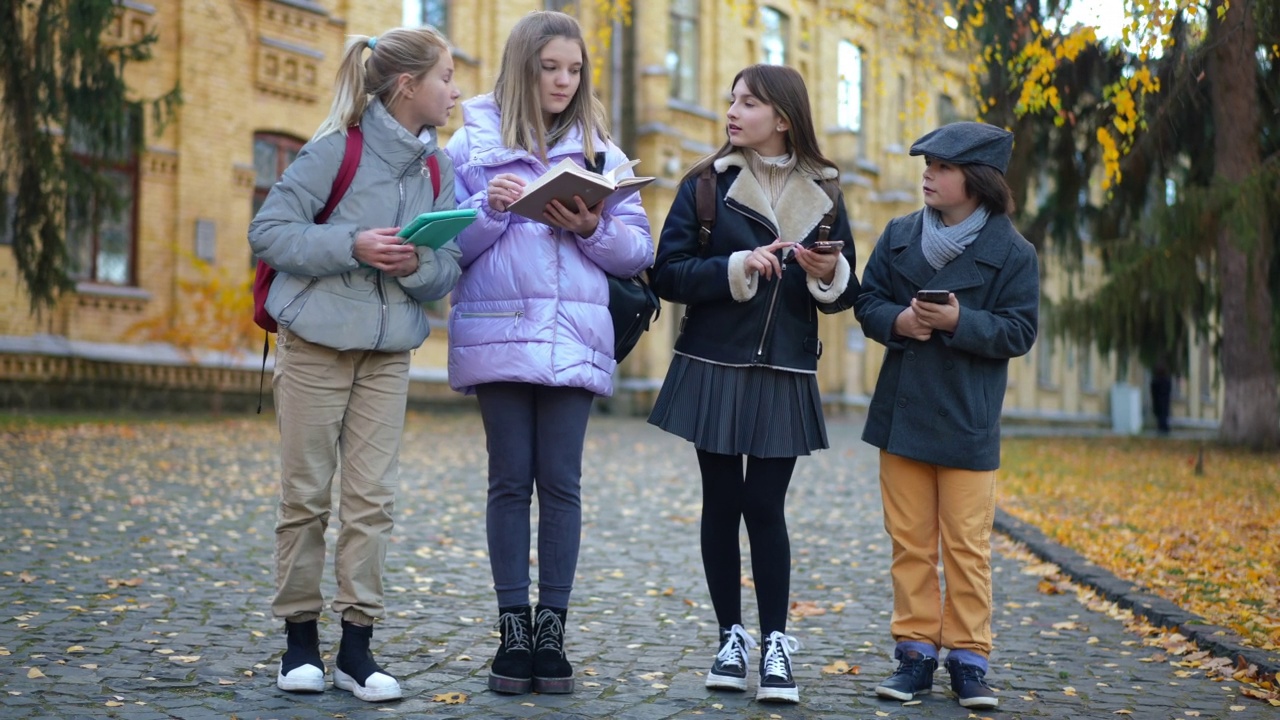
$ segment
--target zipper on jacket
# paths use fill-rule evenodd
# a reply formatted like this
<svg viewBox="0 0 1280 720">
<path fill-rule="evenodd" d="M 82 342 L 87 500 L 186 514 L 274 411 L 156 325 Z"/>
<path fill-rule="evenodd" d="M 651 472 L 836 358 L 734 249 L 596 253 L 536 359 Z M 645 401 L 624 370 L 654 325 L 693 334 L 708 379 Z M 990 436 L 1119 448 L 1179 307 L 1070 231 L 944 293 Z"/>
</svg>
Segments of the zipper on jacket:
<svg viewBox="0 0 1280 720">
<path fill-rule="evenodd" d="M 374 348 L 380 348 L 385 340 L 389 325 L 389 312 L 385 284 L 385 274 L 378 271 L 375 284 L 381 307 L 378 333 Z M 399 227 L 402 223 L 402 216 L 405 204 L 404 174 L 398 180 L 398 204 L 395 216 L 395 225 Z"/>
<path fill-rule="evenodd" d="M 764 325 L 754 358 L 755 362 L 759 362 L 763 354 L 763 350 L 769 334 L 781 285 L 781 275 L 774 278 L 772 290 Z M 763 217 L 750 208 L 736 202 L 727 201 L 726 205 L 754 221 L 765 227 L 768 232 L 777 235 L 777 231 L 768 224 Z"/>
<path fill-rule="evenodd" d="M 306 286 L 287 302 L 285 306 L 281 308 L 280 315 L 283 316 L 288 309 L 295 302 L 304 295 L 318 282 L 319 278 L 315 277 L 312 277 Z"/>
<path fill-rule="evenodd" d="M 756 353 L 756 361 L 760 360 L 763 353 L 763 348 L 768 336 L 775 309 L 779 291 L 781 284 L 781 276 L 775 278 L 764 326 Z"/>
<path fill-rule="evenodd" d="M 519 319 L 524 316 L 524 311 L 511 311 L 507 312 L 459 312 L 459 318 L 509 318 Z"/>
</svg>

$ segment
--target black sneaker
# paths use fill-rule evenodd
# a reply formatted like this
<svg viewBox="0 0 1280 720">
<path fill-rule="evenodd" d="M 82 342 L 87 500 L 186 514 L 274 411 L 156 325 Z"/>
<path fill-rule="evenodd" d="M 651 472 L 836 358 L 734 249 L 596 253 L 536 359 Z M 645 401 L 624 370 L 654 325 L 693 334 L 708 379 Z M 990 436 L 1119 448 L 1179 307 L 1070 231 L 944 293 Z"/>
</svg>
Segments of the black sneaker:
<svg viewBox="0 0 1280 720">
<path fill-rule="evenodd" d="M 800 648 L 797 639 L 774 630 L 765 641 L 760 668 L 760 680 L 756 697 L 756 701 L 769 701 L 793 703 L 799 703 L 798 688 L 793 678 L 790 657 L 790 653 Z"/>
<path fill-rule="evenodd" d="M 985 671 L 979 666 L 962 662 L 956 658 L 948 657 L 945 664 L 950 677 L 951 688 L 955 694 L 960 705 L 966 708 L 991 709 L 997 707 L 998 699 L 992 689 L 984 681 Z"/>
<path fill-rule="evenodd" d="M 883 697 L 904 701 L 912 700 L 916 695 L 931 693 L 933 682 L 933 677 L 938 665 L 937 659 L 914 650 L 895 650 L 895 658 L 900 662 L 897 668 L 891 676 L 875 688 L 876 694 Z"/>
<path fill-rule="evenodd" d="M 728 630 L 720 629 L 720 648 L 705 683 L 705 688 L 745 691 L 747 687 L 747 669 L 750 663 L 749 650 L 757 646 L 754 640 L 740 624 L 735 624 Z"/>
</svg>

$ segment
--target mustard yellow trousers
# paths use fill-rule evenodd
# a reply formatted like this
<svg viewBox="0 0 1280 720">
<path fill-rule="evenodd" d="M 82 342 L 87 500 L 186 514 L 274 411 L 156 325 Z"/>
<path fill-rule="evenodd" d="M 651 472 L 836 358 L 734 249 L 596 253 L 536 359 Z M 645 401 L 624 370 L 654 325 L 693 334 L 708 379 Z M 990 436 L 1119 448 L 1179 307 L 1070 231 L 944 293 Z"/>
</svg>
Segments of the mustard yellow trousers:
<svg viewBox="0 0 1280 720">
<path fill-rule="evenodd" d="M 972 651 L 988 658 L 992 648 L 991 536 L 994 513 L 995 471 L 969 471 L 914 461 L 882 450 L 880 454 L 880 476 L 885 528 L 892 541 L 892 578 L 894 598 L 891 632 L 896 642 L 926 642 L 937 648 Z M 941 545 L 942 579 L 937 573 Z"/>
</svg>

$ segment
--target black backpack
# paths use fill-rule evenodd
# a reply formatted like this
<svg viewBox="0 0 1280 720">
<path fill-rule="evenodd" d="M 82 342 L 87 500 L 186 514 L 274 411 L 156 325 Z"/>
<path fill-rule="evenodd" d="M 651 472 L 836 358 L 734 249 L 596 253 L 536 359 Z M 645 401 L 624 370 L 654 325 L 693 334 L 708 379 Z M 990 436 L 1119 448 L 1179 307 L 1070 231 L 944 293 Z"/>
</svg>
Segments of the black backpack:
<svg viewBox="0 0 1280 720">
<path fill-rule="evenodd" d="M 612 319 L 615 335 L 614 360 L 619 363 L 632 351 L 642 335 L 660 315 L 661 305 L 659 299 L 648 284 L 648 271 L 644 270 L 635 277 L 623 278 L 606 273 L 609 284 L 609 309 Z M 596 152 L 594 162 L 587 161 L 586 167 L 593 172 L 599 172 L 604 169 L 604 152 Z"/>
</svg>

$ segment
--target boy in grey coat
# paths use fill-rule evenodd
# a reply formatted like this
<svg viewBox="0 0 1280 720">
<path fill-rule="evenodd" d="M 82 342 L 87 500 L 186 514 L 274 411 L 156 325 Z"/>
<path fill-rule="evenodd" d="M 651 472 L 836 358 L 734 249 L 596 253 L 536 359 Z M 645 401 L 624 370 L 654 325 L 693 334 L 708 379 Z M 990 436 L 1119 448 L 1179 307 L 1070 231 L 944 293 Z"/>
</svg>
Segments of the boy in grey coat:
<svg viewBox="0 0 1280 720">
<path fill-rule="evenodd" d="M 875 689 L 880 696 L 905 700 L 930 691 L 940 649 L 947 648 L 946 666 L 959 704 L 969 708 L 993 708 L 999 702 L 984 680 L 992 647 L 990 541 L 994 509 L 995 470 L 999 467 L 1000 419 L 1009 359 L 1027 353 L 1036 337 L 1039 294 L 1037 254 L 1007 218 L 1013 204 L 1004 176 L 1012 147 L 1012 133 L 983 123 L 964 122 L 947 125 L 920 138 L 909 151 L 927 159 L 922 183 L 926 208 L 890 222 L 868 260 L 855 312 L 867 336 L 887 346 L 862 439 L 882 450 L 880 476 L 886 529 L 891 537 L 894 608 L 891 624 L 898 670 Z M 936 572 L 940 540 L 946 584 L 945 598 Z"/>
</svg>

